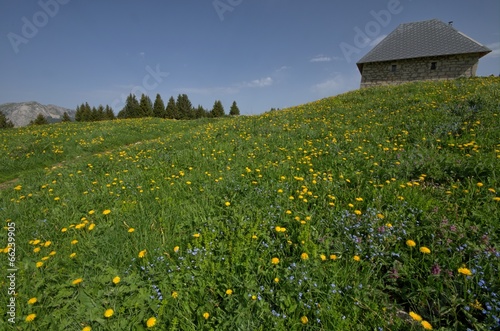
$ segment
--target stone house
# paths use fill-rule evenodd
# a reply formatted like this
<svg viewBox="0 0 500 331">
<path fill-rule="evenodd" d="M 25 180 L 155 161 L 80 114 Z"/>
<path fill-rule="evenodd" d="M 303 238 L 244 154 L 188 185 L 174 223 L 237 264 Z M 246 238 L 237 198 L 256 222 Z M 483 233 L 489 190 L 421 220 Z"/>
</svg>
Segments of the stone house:
<svg viewBox="0 0 500 331">
<path fill-rule="evenodd" d="M 361 75 L 361 88 L 379 85 L 398 84 L 412 81 L 453 79 L 460 77 L 470 77 L 475 76 L 479 59 L 490 52 L 491 50 L 452 27 L 451 22 L 447 24 L 436 19 L 425 21 L 401 24 L 370 51 L 356 63 Z"/>
</svg>

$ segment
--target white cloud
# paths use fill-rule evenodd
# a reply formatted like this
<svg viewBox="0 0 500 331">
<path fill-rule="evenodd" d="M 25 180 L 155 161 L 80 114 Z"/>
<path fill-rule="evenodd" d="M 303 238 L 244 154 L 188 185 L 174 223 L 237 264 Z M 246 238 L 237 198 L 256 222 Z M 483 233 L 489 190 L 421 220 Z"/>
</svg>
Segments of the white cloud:
<svg viewBox="0 0 500 331">
<path fill-rule="evenodd" d="M 497 42 L 485 45 L 493 51 L 486 56 L 497 58 L 498 57 L 500 57 L 500 42 Z"/>
<path fill-rule="evenodd" d="M 264 87 L 272 85 L 273 81 L 274 80 L 270 77 L 264 77 L 266 78 L 257 79 L 252 81 L 248 83 L 243 83 L 243 86 L 252 88 L 255 87 Z"/>
<path fill-rule="evenodd" d="M 332 96 L 349 91 L 357 89 L 359 85 L 360 76 L 355 72 L 347 76 L 340 74 L 332 78 L 314 85 L 311 88 L 312 91 L 322 97 Z"/>
<path fill-rule="evenodd" d="M 333 59 L 330 57 L 322 55 L 318 55 L 311 59 L 310 62 L 314 63 L 317 62 L 329 62 Z"/>
<path fill-rule="evenodd" d="M 372 47 L 373 47 L 380 43 L 387 35 L 382 35 L 378 37 L 371 41 L 369 45 Z"/>
</svg>

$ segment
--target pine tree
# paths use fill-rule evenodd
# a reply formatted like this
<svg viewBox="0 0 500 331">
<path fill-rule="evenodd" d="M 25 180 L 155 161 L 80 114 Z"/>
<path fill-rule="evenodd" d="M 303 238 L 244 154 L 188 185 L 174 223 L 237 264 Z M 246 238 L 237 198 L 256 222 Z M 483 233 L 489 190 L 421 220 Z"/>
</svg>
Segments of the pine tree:
<svg viewBox="0 0 500 331">
<path fill-rule="evenodd" d="M 225 115 L 223 106 L 220 100 L 216 100 L 213 107 L 211 111 L 211 117 L 221 117 Z"/>
<path fill-rule="evenodd" d="M 13 123 L 9 120 L 7 118 L 4 113 L 0 111 L 0 129 L 9 128 L 10 128 L 14 127 Z"/>
<path fill-rule="evenodd" d="M 166 111 L 164 103 L 160 95 L 161 94 L 157 94 L 155 100 L 153 108 L 153 116 L 156 117 L 161 118 L 165 118 L 166 116 Z"/>
<path fill-rule="evenodd" d="M 82 113 L 82 117 L 81 121 L 85 122 L 92 121 L 92 110 L 88 103 L 86 102 L 84 105 L 83 103 L 81 108 L 83 108 Z"/>
<path fill-rule="evenodd" d="M 172 119 L 176 119 L 178 115 L 177 114 L 177 106 L 175 100 L 173 96 L 171 96 L 167 104 L 166 109 L 166 118 Z"/>
<path fill-rule="evenodd" d="M 39 113 L 35 120 L 30 121 L 30 125 L 41 125 L 48 124 L 48 122 L 46 118 L 40 113 Z"/>
<path fill-rule="evenodd" d="M 208 111 L 204 109 L 200 104 L 194 111 L 194 118 L 199 118 L 208 117 Z"/>
<path fill-rule="evenodd" d="M 140 111 L 139 112 L 139 117 L 152 117 L 153 115 L 153 108 L 151 100 L 148 95 L 142 94 L 141 97 L 139 107 Z"/>
<path fill-rule="evenodd" d="M 139 117 L 140 113 L 140 108 L 139 103 L 137 100 L 136 96 L 132 94 L 128 94 L 130 95 L 127 98 L 126 103 L 124 107 L 118 114 L 118 118 L 135 118 Z"/>
<path fill-rule="evenodd" d="M 193 118 L 193 108 L 191 103 L 187 95 L 185 94 L 179 94 L 177 100 L 177 104 L 178 119 L 184 119 L 184 120 Z"/>
<path fill-rule="evenodd" d="M 111 107 L 107 105 L 106 104 L 105 111 L 105 119 L 108 120 L 114 120 L 115 118 L 115 116 L 113 111 Z"/>
<path fill-rule="evenodd" d="M 62 118 L 62 122 L 71 122 L 71 119 L 67 112 L 64 112 Z"/>
<path fill-rule="evenodd" d="M 82 120 L 82 113 L 83 109 L 79 106 L 76 107 L 75 120 L 77 122 L 81 122 Z"/>
<path fill-rule="evenodd" d="M 230 110 L 229 115 L 233 116 L 240 115 L 240 111 L 236 103 L 236 101 L 233 101 L 233 103 L 231 107 L 230 106 Z"/>
</svg>

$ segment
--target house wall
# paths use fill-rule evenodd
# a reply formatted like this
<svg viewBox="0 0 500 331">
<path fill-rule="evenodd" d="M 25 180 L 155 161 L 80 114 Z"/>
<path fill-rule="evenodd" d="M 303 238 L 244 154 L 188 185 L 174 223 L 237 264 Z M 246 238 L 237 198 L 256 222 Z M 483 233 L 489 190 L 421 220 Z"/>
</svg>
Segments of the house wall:
<svg viewBox="0 0 500 331">
<path fill-rule="evenodd" d="M 461 55 L 455 55 L 435 57 L 429 57 L 383 62 L 363 63 L 362 73 L 361 88 L 380 85 L 399 84 L 413 81 L 428 80 L 441 80 L 452 79 L 460 77 L 470 77 L 475 76 L 479 58 L 479 54 L 465 54 Z M 431 64 L 436 61 L 436 69 L 431 71 Z M 393 65 L 397 66 L 393 72 Z"/>
</svg>

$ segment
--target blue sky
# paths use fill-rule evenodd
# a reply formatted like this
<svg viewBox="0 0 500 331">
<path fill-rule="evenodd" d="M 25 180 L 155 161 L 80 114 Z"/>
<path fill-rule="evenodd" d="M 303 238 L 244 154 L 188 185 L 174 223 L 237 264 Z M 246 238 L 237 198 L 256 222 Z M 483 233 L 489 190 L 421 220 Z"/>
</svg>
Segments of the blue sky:
<svg viewBox="0 0 500 331">
<path fill-rule="evenodd" d="M 500 2 L 496 0 L 373 0 L 369 1 L 343 0 L 334 1 L 266 0 L 60 0 L 1 0 L 0 8 L 0 103 L 36 100 L 44 104 L 54 104 L 73 109 L 84 101 L 94 106 L 109 104 L 118 112 L 123 106 L 123 99 L 131 92 L 138 94 L 145 92 L 153 99 L 158 92 L 166 102 L 170 96 L 186 93 L 194 106 L 201 105 L 211 110 L 215 100 L 221 100 L 227 113 L 233 100 L 237 102 L 242 114 L 260 114 L 272 108 L 283 108 L 308 102 L 359 88 L 360 76 L 355 63 L 379 41 L 400 24 L 436 18 L 445 22 L 454 21 L 453 27 L 495 51 L 480 60 L 477 75 L 500 75 Z M 366 33 L 372 42 L 356 45 L 356 30 Z M 356 49 L 350 53 L 343 52 L 342 46 L 349 45 Z"/>
</svg>

